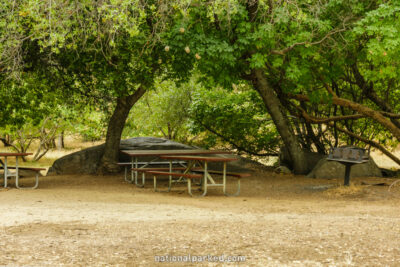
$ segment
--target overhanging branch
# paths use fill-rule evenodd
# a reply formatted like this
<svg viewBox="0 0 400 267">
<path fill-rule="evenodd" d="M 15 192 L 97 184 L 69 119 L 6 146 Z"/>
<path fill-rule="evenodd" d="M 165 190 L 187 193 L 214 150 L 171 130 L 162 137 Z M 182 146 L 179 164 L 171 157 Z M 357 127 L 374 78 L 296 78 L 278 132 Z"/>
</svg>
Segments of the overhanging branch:
<svg viewBox="0 0 400 267">
<path fill-rule="evenodd" d="M 198 123 L 207 130 L 216 135 L 225 141 L 229 143 L 234 146 L 234 147 L 240 151 L 243 151 L 249 154 L 257 156 L 277 156 L 280 154 L 276 153 L 260 153 L 248 150 L 248 149 L 244 147 L 237 144 L 228 138 L 221 134 L 216 131 L 210 127 L 209 127 L 201 122 L 202 121 L 197 120 Z"/>
<path fill-rule="evenodd" d="M 336 127 L 332 124 L 334 123 L 328 123 L 326 124 L 330 127 L 334 127 L 339 131 L 344 133 L 355 138 L 378 149 L 384 154 L 394 161 L 395 162 L 400 165 L 400 159 L 398 158 L 390 152 L 384 147 L 380 144 L 374 141 L 367 139 L 356 134 L 347 130 L 337 126 Z"/>
</svg>

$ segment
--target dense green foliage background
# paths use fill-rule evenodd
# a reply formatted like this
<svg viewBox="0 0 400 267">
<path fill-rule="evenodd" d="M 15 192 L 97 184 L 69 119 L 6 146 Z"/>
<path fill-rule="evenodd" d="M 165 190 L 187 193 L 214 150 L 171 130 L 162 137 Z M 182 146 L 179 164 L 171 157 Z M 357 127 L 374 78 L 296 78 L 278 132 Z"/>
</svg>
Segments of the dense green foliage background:
<svg viewBox="0 0 400 267">
<path fill-rule="evenodd" d="M 399 108 L 400 2 L 387 0 L 349 1 L 336 0 L 316 1 L 299 0 L 259 1 L 222 0 L 214 1 L 137 1 L 120 0 L 98 1 L 70 1 L 0 0 L 0 134 L 18 138 L 23 131 L 33 138 L 39 138 L 38 134 L 50 120 L 57 133 L 81 134 L 87 141 L 104 138 L 117 101 L 134 93 L 140 88 L 145 88 L 147 93 L 132 109 L 123 132 L 123 137 L 146 135 L 158 136 L 207 147 L 226 146 L 246 153 L 263 155 L 276 154 L 283 142 L 270 115 L 269 108 L 261 96 L 254 73 L 260 70 L 277 97 L 290 127 L 303 149 L 325 153 L 333 146 L 347 144 L 376 147 L 387 152 L 398 143 L 400 135 Z"/>
</svg>

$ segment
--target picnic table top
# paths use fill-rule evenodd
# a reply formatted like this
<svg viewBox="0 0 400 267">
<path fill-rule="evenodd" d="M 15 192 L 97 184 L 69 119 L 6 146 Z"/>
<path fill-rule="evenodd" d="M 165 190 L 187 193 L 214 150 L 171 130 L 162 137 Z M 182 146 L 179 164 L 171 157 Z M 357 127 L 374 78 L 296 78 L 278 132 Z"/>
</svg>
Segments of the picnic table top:
<svg viewBox="0 0 400 267">
<path fill-rule="evenodd" d="M 34 154 L 32 153 L 25 153 L 9 152 L 0 152 L 0 156 L 2 157 L 17 156 L 26 156 Z"/>
<path fill-rule="evenodd" d="M 162 156 L 159 158 L 164 159 L 171 159 L 190 160 L 194 160 L 210 162 L 227 162 L 236 161 L 239 159 L 235 158 L 229 158 L 217 157 L 201 156 L 183 155 L 173 155 L 169 156 Z"/>
<path fill-rule="evenodd" d="M 202 155 L 223 154 L 232 154 L 232 152 L 228 151 L 218 150 L 214 150 L 194 149 L 182 149 L 178 150 L 121 150 L 121 152 L 128 155 L 132 157 L 137 156 L 158 156 L 177 155 Z"/>
</svg>

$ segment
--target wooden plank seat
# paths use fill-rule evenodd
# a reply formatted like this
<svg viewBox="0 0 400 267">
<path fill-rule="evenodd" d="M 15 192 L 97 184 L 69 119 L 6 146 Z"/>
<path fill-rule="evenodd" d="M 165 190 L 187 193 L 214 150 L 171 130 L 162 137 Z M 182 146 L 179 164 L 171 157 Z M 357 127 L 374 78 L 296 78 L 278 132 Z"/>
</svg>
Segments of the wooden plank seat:
<svg viewBox="0 0 400 267">
<path fill-rule="evenodd" d="M 34 186 L 30 187 L 25 187 L 19 186 L 19 177 L 16 177 L 16 181 L 15 184 L 18 189 L 35 189 L 38 187 L 39 181 L 39 177 L 40 171 L 46 170 L 46 168 L 28 167 L 18 167 L 18 170 L 27 170 L 35 172 L 35 182 Z M 16 167 L 14 166 L 7 166 L 7 169 L 16 169 Z M 1 165 L 0 168 L 0 169 L 4 169 Z"/>
<path fill-rule="evenodd" d="M 186 178 L 187 179 L 188 187 L 188 191 L 191 196 L 191 179 L 199 179 L 203 178 L 203 175 L 199 174 L 185 173 L 180 173 L 164 171 L 147 171 L 144 173 L 147 173 L 153 175 L 154 189 L 155 192 L 157 192 L 157 176 L 168 176 L 169 178 L 169 183 L 167 192 L 171 191 L 172 182 L 172 177 Z"/>
<path fill-rule="evenodd" d="M 137 162 L 138 165 L 167 165 L 171 162 L 167 161 L 155 161 L 151 162 Z M 120 166 L 130 166 L 132 165 L 132 162 L 118 162 L 120 163 L 116 163 Z M 172 164 L 186 164 L 186 161 L 172 161 Z M 134 165 L 137 163 L 135 162 L 133 164 Z"/>
<path fill-rule="evenodd" d="M 140 172 L 155 171 L 168 171 L 171 169 L 168 167 L 161 168 L 161 167 L 159 168 L 132 168 L 131 170 Z M 172 167 L 172 170 L 184 170 L 187 168 L 183 167 Z"/>
<path fill-rule="evenodd" d="M 230 172 L 226 172 L 226 176 L 229 176 L 239 178 L 249 177 L 252 175 L 249 173 L 240 173 Z M 208 173 L 214 174 L 223 175 L 223 173 L 222 171 L 212 170 L 207 170 Z M 200 168 L 196 168 L 192 169 L 193 172 L 204 173 L 204 170 Z"/>
<path fill-rule="evenodd" d="M 142 166 L 142 168 L 146 167 L 148 165 L 168 165 L 171 163 L 168 161 L 154 161 L 150 162 L 120 162 L 116 164 L 124 168 L 124 177 L 125 181 L 132 183 L 134 182 L 133 172 L 136 172 L 135 168 L 132 168 L 132 166 Z M 172 165 L 176 165 L 178 164 L 185 167 L 186 161 L 171 161 Z M 130 180 L 128 178 L 128 169 L 131 168 L 132 174 L 132 176 Z M 142 187 L 144 186 L 144 184 L 140 185 L 137 182 L 137 175 L 135 175 L 135 184 Z M 169 169 L 170 168 L 166 169 L 169 170 Z"/>
<path fill-rule="evenodd" d="M 155 168 L 157 167 L 152 167 L 150 168 L 131 168 L 131 170 L 140 173 L 142 173 L 142 184 L 138 184 L 136 181 L 136 185 L 140 187 L 144 187 L 146 180 L 146 172 L 151 171 L 165 171 L 169 172 L 170 170 L 173 171 L 183 171 L 187 169 L 184 167 L 172 167 L 171 169 L 168 167 L 161 167 Z"/>
</svg>

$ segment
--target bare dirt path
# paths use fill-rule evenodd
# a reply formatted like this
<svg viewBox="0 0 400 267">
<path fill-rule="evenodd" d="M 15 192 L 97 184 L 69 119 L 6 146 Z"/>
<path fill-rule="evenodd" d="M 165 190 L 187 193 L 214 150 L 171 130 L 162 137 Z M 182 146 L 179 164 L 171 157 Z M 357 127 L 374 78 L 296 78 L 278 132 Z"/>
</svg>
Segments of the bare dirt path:
<svg viewBox="0 0 400 267">
<path fill-rule="evenodd" d="M 225 198 L 218 189 L 205 198 L 190 198 L 180 186 L 171 193 L 154 193 L 149 186 L 143 189 L 124 182 L 122 176 L 97 177 L 93 176 L 61 176 L 43 177 L 37 190 L 0 189 L 0 265 L 59 266 L 183 266 L 198 265 L 198 262 L 155 262 L 155 260 L 166 260 L 191 255 L 191 261 L 201 261 L 200 265 L 211 266 L 222 264 L 207 256 L 225 256 L 224 260 L 237 260 L 236 256 L 245 256 L 245 262 L 223 263 L 232 265 L 255 266 L 400 266 L 400 186 L 388 193 L 387 186 L 362 187 L 358 185 L 365 179 L 353 179 L 356 185 L 346 189 L 335 187 L 324 191 L 324 185 L 336 185 L 339 181 L 311 179 L 257 170 L 252 177 L 243 181 L 243 191 L 240 197 Z M 385 179 L 374 179 L 378 181 L 391 182 Z M 194 256 L 206 256 L 201 259 Z"/>
</svg>

